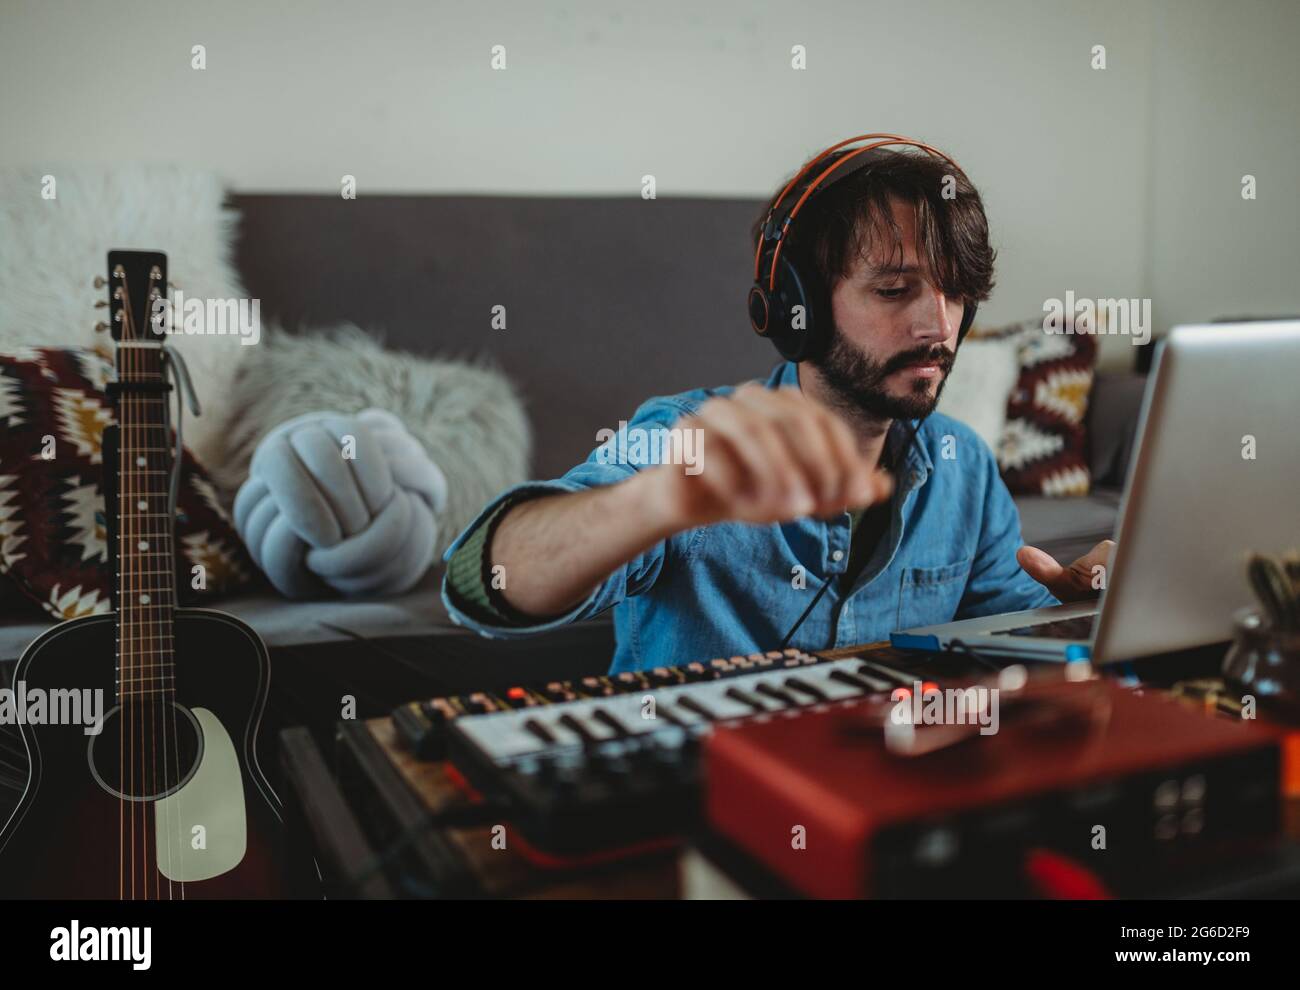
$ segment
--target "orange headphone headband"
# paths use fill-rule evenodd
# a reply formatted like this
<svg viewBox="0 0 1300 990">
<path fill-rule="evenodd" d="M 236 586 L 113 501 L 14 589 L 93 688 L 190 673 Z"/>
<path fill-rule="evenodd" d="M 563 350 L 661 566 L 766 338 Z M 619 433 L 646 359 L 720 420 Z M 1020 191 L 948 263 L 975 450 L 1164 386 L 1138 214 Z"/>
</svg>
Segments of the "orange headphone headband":
<svg viewBox="0 0 1300 990">
<path fill-rule="evenodd" d="M 764 223 L 764 235 L 759 238 L 756 248 L 754 267 L 754 281 L 758 283 L 761 273 L 761 261 L 768 226 L 782 202 L 794 187 L 823 160 L 844 146 L 866 140 L 876 142 L 854 150 L 829 166 L 808 185 L 783 221 L 780 232 L 776 236 L 777 244 L 769 270 L 768 291 L 775 291 L 775 276 L 786 232 L 803 205 L 828 176 L 856 157 L 880 147 L 902 145 L 913 146 L 945 160 L 960 172 L 965 173 L 950 156 L 932 146 L 901 135 L 880 133 L 861 135 L 844 140 L 825 149 L 801 168 L 783 189 L 774 202 Z"/>
</svg>

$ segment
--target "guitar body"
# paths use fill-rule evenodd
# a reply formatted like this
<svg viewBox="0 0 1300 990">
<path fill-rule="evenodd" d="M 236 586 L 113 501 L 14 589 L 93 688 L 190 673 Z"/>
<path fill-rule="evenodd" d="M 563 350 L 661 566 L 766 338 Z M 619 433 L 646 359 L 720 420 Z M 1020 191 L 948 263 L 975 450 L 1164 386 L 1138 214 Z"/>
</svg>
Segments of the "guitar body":
<svg viewBox="0 0 1300 990">
<path fill-rule="evenodd" d="M 119 706 L 112 658 L 116 652 L 114 615 L 94 616 L 58 624 L 33 642 L 17 663 L 14 687 L 27 693 L 102 690 L 102 729 L 89 735 L 85 724 L 23 724 L 20 730 L 30 763 L 28 784 L 15 812 L 0 828 L 0 896 L 25 898 L 164 899 L 276 897 L 284 892 L 277 847 L 282 829 L 281 805 L 258 765 L 254 746 L 269 687 L 269 665 L 264 643 L 245 623 L 217 611 L 178 608 L 174 613 L 174 698 L 126 698 Z"/>
</svg>

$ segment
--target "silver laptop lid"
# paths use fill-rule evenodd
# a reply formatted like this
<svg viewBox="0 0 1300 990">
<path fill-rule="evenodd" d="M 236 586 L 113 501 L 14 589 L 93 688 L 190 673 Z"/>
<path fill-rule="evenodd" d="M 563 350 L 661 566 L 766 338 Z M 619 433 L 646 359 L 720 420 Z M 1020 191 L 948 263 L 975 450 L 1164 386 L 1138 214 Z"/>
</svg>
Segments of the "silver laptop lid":
<svg viewBox="0 0 1300 990">
<path fill-rule="evenodd" d="M 1175 327 L 1160 345 L 1139 422 L 1138 441 L 1121 505 L 1117 544 L 1095 633 L 1093 663 L 1109 663 L 1231 639 L 1233 611 L 1255 603 L 1245 576 L 1245 562 L 1251 552 L 1277 553 L 1300 546 L 1300 321 Z"/>
</svg>

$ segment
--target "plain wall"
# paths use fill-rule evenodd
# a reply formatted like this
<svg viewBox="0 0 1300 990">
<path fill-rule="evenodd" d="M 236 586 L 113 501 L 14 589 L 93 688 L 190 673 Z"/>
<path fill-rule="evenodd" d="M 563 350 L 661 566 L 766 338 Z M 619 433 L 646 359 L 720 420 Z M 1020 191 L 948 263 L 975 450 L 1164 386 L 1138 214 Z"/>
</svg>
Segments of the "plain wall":
<svg viewBox="0 0 1300 990">
<path fill-rule="evenodd" d="M 999 255 L 998 286 L 980 321 L 994 323 L 1037 316 L 1048 296 L 1152 297 L 1155 328 L 1232 313 L 1300 313 L 1300 210 L 1297 193 L 1300 4 L 1290 0 L 1092 0 L 1082 3 L 1000 0 L 888 3 L 847 0 L 813 3 L 609 3 L 233 2 L 4 3 L 0 19 L 0 165 L 81 162 L 179 161 L 216 168 L 236 191 L 336 192 L 343 174 L 355 175 L 360 196 L 389 192 L 640 195 L 643 175 L 655 176 L 658 196 L 765 196 L 820 146 L 861 131 L 899 131 L 950 150 L 983 190 Z M 1133 360 L 1126 339 L 1103 339 L 1103 361 L 1112 366 Z M 1257 175 L 1259 200 L 1241 200 L 1241 175 Z M 507 71 L 490 68 L 493 45 L 506 46 Z M 206 46 L 207 69 L 191 68 L 191 46 Z M 807 70 L 791 69 L 793 45 L 806 46 Z M 1090 67 L 1093 45 L 1106 46 L 1106 70 Z"/>
</svg>

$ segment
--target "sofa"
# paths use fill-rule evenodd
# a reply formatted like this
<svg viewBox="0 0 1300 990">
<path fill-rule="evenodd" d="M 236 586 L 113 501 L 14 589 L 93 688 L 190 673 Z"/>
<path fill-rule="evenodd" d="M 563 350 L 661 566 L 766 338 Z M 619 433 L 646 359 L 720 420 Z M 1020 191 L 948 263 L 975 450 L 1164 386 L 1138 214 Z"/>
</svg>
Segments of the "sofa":
<svg viewBox="0 0 1300 990">
<path fill-rule="evenodd" d="M 588 455 L 598 429 L 615 426 L 651 395 L 763 376 L 777 359 L 769 344 L 750 333 L 743 308 L 752 257 L 746 233 L 761 204 L 751 200 L 458 196 L 316 196 L 235 195 L 242 218 L 234 259 L 250 294 L 261 300 L 263 316 L 297 332 L 351 321 L 380 336 L 390 348 L 431 355 L 482 356 L 509 375 L 521 393 L 533 426 L 532 475 L 552 478 Z M 363 715 L 420 694 L 603 670 L 613 643 L 608 616 L 533 642 L 480 641 L 450 623 L 438 597 L 439 569 L 408 594 L 390 600 L 289 602 L 264 589 L 220 604 L 255 627 L 280 659 L 276 676 L 287 670 L 314 696 L 302 707 L 308 718 L 322 706 L 336 712 L 339 692 L 357 695 Z M 1018 497 L 1025 539 L 1067 562 L 1112 533 L 1143 390 L 1144 376 L 1127 370 L 1099 373 L 1088 412 L 1089 454 L 1095 489 L 1078 498 Z M 0 623 L 0 659 L 13 659 L 45 625 L 30 617 Z M 493 307 L 505 307 L 506 328 L 493 329 Z"/>
</svg>

